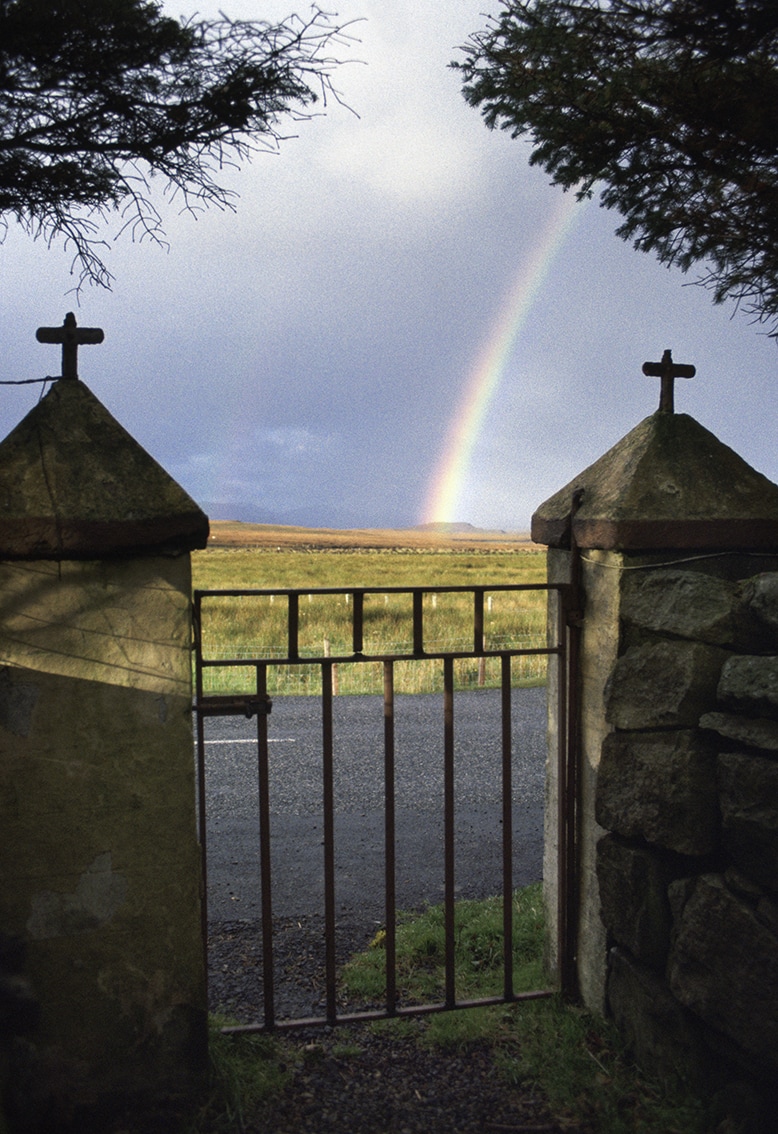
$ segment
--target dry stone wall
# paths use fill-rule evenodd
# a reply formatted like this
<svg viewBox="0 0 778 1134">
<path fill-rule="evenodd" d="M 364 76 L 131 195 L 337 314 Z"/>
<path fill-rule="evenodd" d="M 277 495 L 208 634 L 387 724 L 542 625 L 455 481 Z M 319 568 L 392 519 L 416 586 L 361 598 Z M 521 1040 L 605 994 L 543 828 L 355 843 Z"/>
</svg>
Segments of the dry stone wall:
<svg viewBox="0 0 778 1134">
<path fill-rule="evenodd" d="M 708 574 L 698 566 L 624 571 L 621 589 L 621 648 L 605 689 L 606 717 L 613 730 L 603 743 L 596 792 L 596 820 L 608 832 L 596 846 L 601 909 L 609 940 L 608 1007 L 640 1063 L 667 1078 L 711 1091 L 733 1076 L 755 1084 L 762 1094 L 778 1081 L 778 572 L 762 573 L 739 581 Z"/>
</svg>

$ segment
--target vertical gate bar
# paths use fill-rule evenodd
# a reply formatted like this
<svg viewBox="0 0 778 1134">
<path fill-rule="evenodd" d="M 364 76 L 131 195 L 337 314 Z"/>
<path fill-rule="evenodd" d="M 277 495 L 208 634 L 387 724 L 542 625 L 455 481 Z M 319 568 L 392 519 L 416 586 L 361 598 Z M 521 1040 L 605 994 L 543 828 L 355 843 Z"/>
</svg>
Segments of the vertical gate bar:
<svg viewBox="0 0 778 1134">
<path fill-rule="evenodd" d="M 453 658 L 447 656 L 444 660 L 444 873 L 445 991 L 445 1003 L 447 1008 L 454 1008 L 456 999 L 454 950 L 455 946 L 455 909 L 454 904 L 455 888 L 454 819 L 454 751 Z"/>
<path fill-rule="evenodd" d="M 200 866 L 201 874 L 200 887 L 201 909 L 201 930 L 205 962 L 206 983 L 207 981 L 208 919 L 207 841 L 206 826 L 206 795 L 204 718 L 199 710 L 196 714 L 197 747 L 198 832 L 200 849 Z"/>
<path fill-rule="evenodd" d="M 511 657 L 505 654 L 501 658 L 502 755 L 502 768 L 503 888 L 503 958 L 504 998 L 508 1001 L 513 999 L 513 846 L 512 785 L 512 744 Z"/>
<path fill-rule="evenodd" d="M 474 590 L 474 626 L 473 649 L 476 654 L 482 654 L 484 649 L 484 594 L 483 590 Z"/>
<path fill-rule="evenodd" d="M 424 651 L 423 616 L 423 591 L 419 590 L 413 590 L 413 651 L 414 655 L 422 655 Z"/>
<path fill-rule="evenodd" d="M 577 995 L 576 957 L 577 953 L 578 861 L 578 833 L 577 829 L 578 815 L 578 749 L 577 740 L 578 718 L 578 652 L 577 643 L 579 632 L 577 627 L 571 626 L 569 631 L 567 669 L 568 674 L 567 769 L 567 793 L 566 808 L 567 828 L 566 843 L 567 903 L 566 921 L 567 947 L 565 958 L 565 972 L 564 991 L 568 997 L 573 998 Z"/>
<path fill-rule="evenodd" d="M 556 708 L 557 714 L 557 924 L 557 937 L 556 948 L 560 985 L 564 994 L 568 981 L 568 956 L 570 952 L 568 918 L 568 828 L 567 805 L 568 749 L 567 627 L 566 622 L 567 593 L 561 590 L 557 592 L 556 626 L 557 644 L 559 651 L 556 657 L 558 701 Z"/>
<path fill-rule="evenodd" d="M 288 599 L 288 658 L 295 659 L 299 657 L 299 593 L 295 592 L 289 594 Z"/>
<path fill-rule="evenodd" d="M 192 617 L 193 640 L 195 659 L 195 692 L 196 702 L 199 706 L 202 699 L 203 691 L 203 669 L 202 662 L 203 658 L 202 637 L 202 594 L 196 591 L 194 595 Z"/>
<path fill-rule="evenodd" d="M 204 721 L 201 706 L 203 692 L 202 661 L 202 643 L 201 624 L 202 612 L 201 595 L 195 591 L 193 606 L 193 640 L 195 663 L 195 690 L 197 757 L 198 829 L 198 836 L 200 849 L 201 889 L 201 930 L 207 989 L 208 924 L 206 796 Z"/>
<path fill-rule="evenodd" d="M 335 947 L 335 902 L 333 768 L 332 669 L 332 662 L 323 662 L 322 667 L 322 731 L 323 753 L 323 785 L 325 920 L 325 968 L 326 1014 L 328 1023 L 334 1024 L 336 1020 L 336 970 Z"/>
<path fill-rule="evenodd" d="M 397 1009 L 396 959 L 396 865 L 395 778 L 394 715 L 394 664 L 390 659 L 383 663 L 384 677 L 384 735 L 385 757 L 385 920 L 386 924 L 385 949 L 386 1009 L 388 1015 L 395 1016 Z"/>
<path fill-rule="evenodd" d="M 580 558 L 573 541 L 571 555 L 572 609 L 568 610 L 567 625 L 567 734 L 566 757 L 567 776 L 566 781 L 566 857 L 567 891 L 565 975 L 564 990 L 568 997 L 574 998 L 578 993 L 577 966 L 578 906 L 579 900 L 579 799 L 579 783 L 580 679 L 579 675 L 581 623 Z"/>
<path fill-rule="evenodd" d="M 270 817 L 268 719 L 266 713 L 258 712 L 257 717 L 260 865 L 262 932 L 264 1014 L 266 1029 L 272 1030 L 275 1023 L 273 938 Z M 256 665 L 256 689 L 258 698 L 265 698 L 267 694 L 267 666 L 263 662 Z"/>
<path fill-rule="evenodd" d="M 363 650 L 363 617 L 364 595 L 363 591 L 354 591 L 352 594 L 353 601 L 352 628 L 352 650 L 354 654 L 361 654 Z"/>
</svg>

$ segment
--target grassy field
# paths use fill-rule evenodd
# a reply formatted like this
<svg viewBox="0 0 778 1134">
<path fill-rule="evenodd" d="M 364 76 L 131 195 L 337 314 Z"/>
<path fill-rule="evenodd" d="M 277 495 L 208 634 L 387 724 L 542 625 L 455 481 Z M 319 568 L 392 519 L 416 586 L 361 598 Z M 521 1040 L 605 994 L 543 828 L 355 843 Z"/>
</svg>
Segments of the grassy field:
<svg viewBox="0 0 778 1134">
<path fill-rule="evenodd" d="M 233 521 L 212 521 L 209 547 L 245 549 L 249 547 L 277 550 L 394 550 L 398 549 L 440 551 L 473 550 L 492 551 L 539 548 L 531 543 L 529 535 L 525 533 L 490 532 L 465 526 L 439 525 L 410 529 L 362 529 L 356 530 L 316 529 L 276 525 L 252 524 Z"/>
<path fill-rule="evenodd" d="M 353 598 L 347 594 L 317 595 L 311 592 L 324 588 L 388 588 L 364 597 L 364 654 L 412 653 L 413 644 L 412 595 L 392 593 L 391 588 L 481 586 L 545 582 L 545 554 L 522 537 L 491 533 L 383 532 L 334 532 L 215 522 L 208 548 L 193 555 L 193 582 L 196 589 L 303 589 L 299 610 L 299 656 L 342 658 L 352 653 Z M 287 653 L 288 598 L 280 595 L 209 598 L 203 610 L 203 654 L 210 659 L 279 658 Z M 484 597 L 484 634 L 486 649 L 531 648 L 545 645 L 545 592 L 491 592 Z M 474 640 L 473 595 L 454 592 L 424 595 L 424 648 L 428 653 L 470 650 Z M 302 664 L 269 667 L 268 680 L 271 695 L 321 691 L 321 664 Z M 332 685 L 336 693 L 380 692 L 383 680 L 381 662 L 337 662 Z M 442 662 L 433 660 L 397 663 L 395 681 L 397 692 L 433 691 L 442 687 Z M 253 666 L 206 669 L 206 692 L 250 692 L 255 678 Z M 499 680 L 499 659 L 462 659 L 454 666 L 458 687 L 495 685 Z M 514 685 L 545 681 L 546 659 L 542 655 L 514 658 L 511 671 Z"/>
</svg>

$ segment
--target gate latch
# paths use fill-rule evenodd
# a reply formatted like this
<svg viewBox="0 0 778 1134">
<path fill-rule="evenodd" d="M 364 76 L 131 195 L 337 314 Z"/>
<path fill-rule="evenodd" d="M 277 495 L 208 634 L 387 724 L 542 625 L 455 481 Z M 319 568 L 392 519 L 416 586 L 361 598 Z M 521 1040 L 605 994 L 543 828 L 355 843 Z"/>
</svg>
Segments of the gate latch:
<svg viewBox="0 0 778 1134">
<path fill-rule="evenodd" d="M 195 710 L 203 716 L 213 716 L 244 715 L 248 720 L 257 715 L 269 715 L 272 708 L 272 700 L 266 696 L 248 694 L 246 695 L 228 695 L 224 696 L 212 695 L 202 697 L 194 706 Z"/>
</svg>

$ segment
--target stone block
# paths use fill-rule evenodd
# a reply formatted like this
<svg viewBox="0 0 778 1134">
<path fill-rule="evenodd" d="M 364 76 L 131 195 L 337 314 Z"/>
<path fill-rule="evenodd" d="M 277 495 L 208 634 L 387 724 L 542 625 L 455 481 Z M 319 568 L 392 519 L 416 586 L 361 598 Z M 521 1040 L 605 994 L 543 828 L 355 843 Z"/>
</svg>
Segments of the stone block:
<svg viewBox="0 0 778 1134">
<path fill-rule="evenodd" d="M 745 605 L 735 584 L 726 580 L 687 570 L 665 569 L 654 571 L 624 573 L 621 615 L 626 623 L 644 629 L 721 646 L 754 648 L 751 644 L 755 637 L 764 635 L 765 631 L 755 616 Z"/>
<path fill-rule="evenodd" d="M 672 996 L 664 980 L 649 968 L 641 964 L 622 949 L 615 948 L 610 951 L 607 991 L 609 1008 L 615 1023 L 634 1060 L 643 1071 L 656 1077 L 668 1088 L 675 1089 L 685 1086 L 699 1094 L 714 1086 L 710 1055 L 703 1042 L 703 1030 L 696 1018 Z"/>
<path fill-rule="evenodd" d="M 725 848 L 737 866 L 750 878 L 773 891 L 778 891 L 778 762 L 760 756 L 740 753 L 723 753 L 718 756 L 717 769 L 722 825 L 722 837 Z"/>
<path fill-rule="evenodd" d="M 765 624 L 773 630 L 778 629 L 778 572 L 766 572 L 745 581 L 741 584 L 741 593 L 744 604 Z"/>
<path fill-rule="evenodd" d="M 613 733 L 604 739 L 598 778 L 595 813 L 598 822 L 605 828 L 628 839 L 639 839 L 685 855 L 704 855 L 714 850 L 717 842 L 719 820 L 714 751 L 695 730 L 683 730 L 657 733 Z"/>
<path fill-rule="evenodd" d="M 667 896 L 668 870 L 660 856 L 644 847 L 632 845 L 612 835 L 607 835 L 597 844 L 597 873 L 600 889 L 601 917 L 613 938 L 639 960 L 656 969 L 663 969 L 669 947 L 671 918 Z"/>
<path fill-rule="evenodd" d="M 723 665 L 729 655 L 723 649 L 694 642 L 661 640 L 631 647 L 616 661 L 605 690 L 606 717 L 609 723 L 620 729 L 689 728 L 697 726 L 700 716 L 715 707 L 717 686 Z"/>
<path fill-rule="evenodd" d="M 676 998 L 709 1026 L 730 1039 L 751 1058 L 760 1072 L 767 1068 L 778 1071 L 778 937 L 762 921 L 749 901 L 731 890 L 721 875 L 707 874 L 699 877 L 684 893 L 685 901 L 678 902 L 679 914 L 674 930 L 667 970 L 669 987 Z"/>
<path fill-rule="evenodd" d="M 718 700 L 727 708 L 757 716 L 778 719 L 778 657 L 752 655 L 730 657 L 723 666 L 717 692 Z"/>
<path fill-rule="evenodd" d="M 702 715 L 699 723 L 701 728 L 715 731 L 725 738 L 769 752 L 778 752 L 778 721 L 716 712 Z"/>
</svg>

